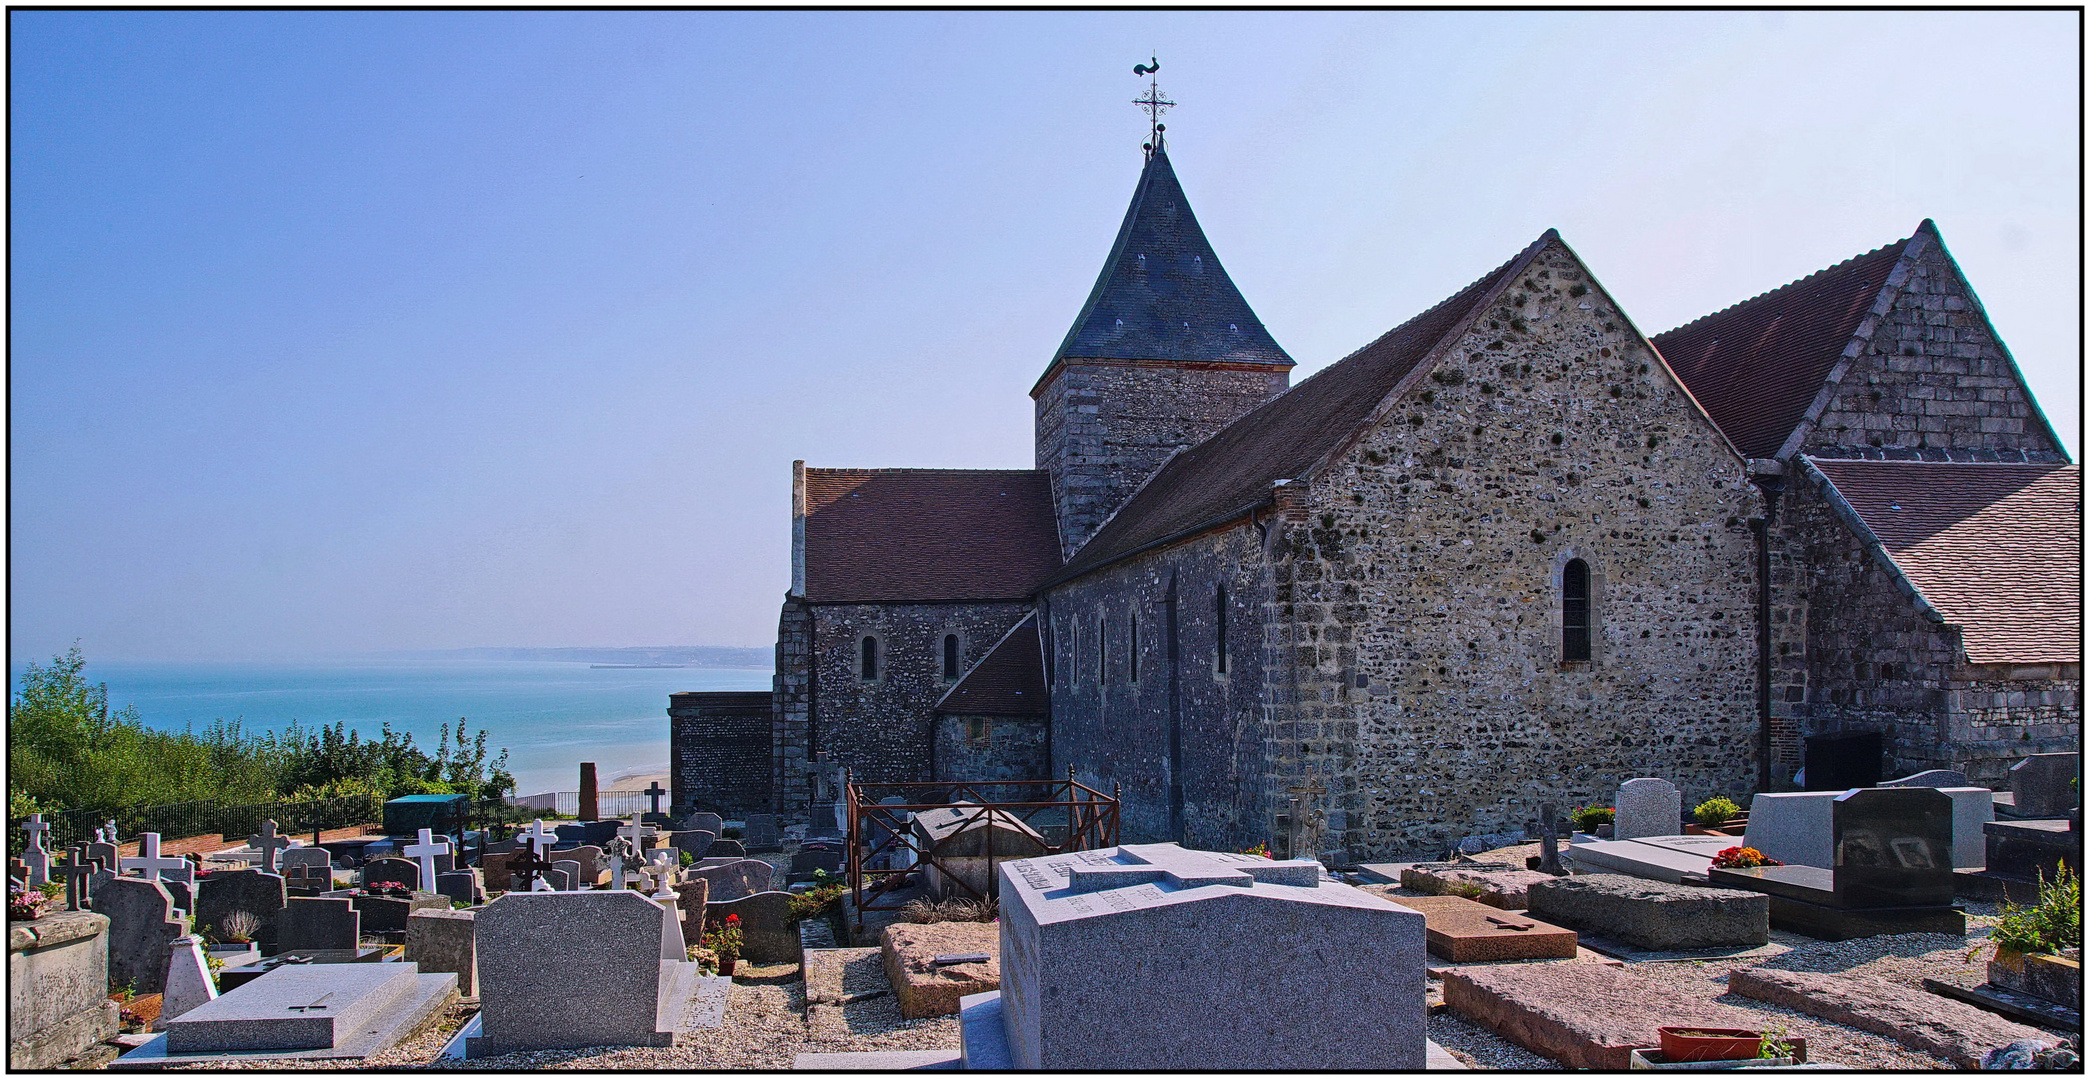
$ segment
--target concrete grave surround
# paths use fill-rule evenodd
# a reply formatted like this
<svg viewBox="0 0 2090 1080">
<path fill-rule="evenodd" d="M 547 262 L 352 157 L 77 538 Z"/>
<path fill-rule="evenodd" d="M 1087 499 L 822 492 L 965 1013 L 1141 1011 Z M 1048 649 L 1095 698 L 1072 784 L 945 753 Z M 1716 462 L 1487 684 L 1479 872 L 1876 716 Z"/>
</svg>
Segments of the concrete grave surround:
<svg viewBox="0 0 2090 1080">
<path fill-rule="evenodd" d="M 687 876 L 707 880 L 711 888 L 709 902 L 713 904 L 734 901 L 770 888 L 774 869 L 769 863 L 759 860 L 741 858 L 727 862 L 693 868 Z"/>
<path fill-rule="evenodd" d="M 361 1057 L 385 1049 L 416 1029 L 456 996 L 453 974 L 423 974 L 411 963 L 281 966 L 167 1023 L 167 1035 L 119 1059 L 119 1065 L 134 1065 L 226 1056 Z"/>
<path fill-rule="evenodd" d="M 1834 801 L 1842 792 L 1809 792 L 1763 793 L 1755 796 L 1751 805 L 1743 843 L 1782 863 L 1827 868 L 1833 864 L 1833 836 L 1832 813 Z"/>
<path fill-rule="evenodd" d="M 1596 874 L 1557 879 L 1531 887 L 1529 915 L 1564 927 L 1648 949 L 1665 951 L 1764 945 L 1769 941 L 1769 899 L 1749 892 L 1678 885 L 1613 874 Z"/>
<path fill-rule="evenodd" d="M 2014 809 L 2017 816 L 2031 818 L 2064 816 L 2080 802 L 2078 794 L 2070 789 L 2070 784 L 2080 773 L 2080 755 L 2072 753 L 2033 754 L 2012 765 L 2008 775 L 2011 789 L 2015 797 Z"/>
<path fill-rule="evenodd" d="M 1426 1059 L 1424 1016 L 1424 917 L 1412 910 L 1323 877 L 1319 864 L 1154 845 L 1133 845 L 1007 862 L 1000 865 L 1002 998 L 1005 1031 L 1014 1067 L 1021 1069 L 1322 1068 L 1422 1069 Z"/>
<path fill-rule="evenodd" d="M 439 911 L 429 910 L 411 913 L 407 921 L 404 960 L 418 965 L 423 972 L 449 972 L 456 975 L 458 992 L 467 998 L 477 994 L 477 969 L 475 943 L 475 911 Z"/>
<path fill-rule="evenodd" d="M 230 917 L 236 912 L 245 912 L 258 921 L 251 939 L 262 944 L 274 943 L 277 920 L 287 900 L 286 882 L 284 876 L 255 869 L 216 871 L 204 877 L 197 885 L 196 905 L 192 913 L 192 922 L 200 933 L 207 930 L 222 941 Z"/>
<path fill-rule="evenodd" d="M 303 950 L 352 950 L 358 947 L 362 917 L 348 897 L 292 897 L 287 900 L 283 911 L 278 917 L 276 946 L 278 953 Z"/>
<path fill-rule="evenodd" d="M 109 919 L 102 914 L 83 912 L 55 912 L 40 919 L 9 923 L 8 989 L 9 1067 L 16 1070 L 53 1069 L 118 1032 L 120 1006 L 106 998 L 109 982 Z"/>
<path fill-rule="evenodd" d="M 475 1059 L 523 1050 L 613 1046 L 670 1046 L 689 999 L 701 988 L 696 964 L 659 959 L 666 910 L 657 902 L 628 890 L 510 894 L 479 911 L 476 924 L 482 1008 L 478 1035 L 466 1039 L 466 1055 Z"/>
<path fill-rule="evenodd" d="M 895 923 L 880 933 L 881 960 L 904 1018 L 914 1019 L 958 1013 L 960 999 L 971 994 L 995 991 L 1000 987 L 999 927 L 990 923 L 948 922 L 931 924 Z M 984 960 L 959 963 L 937 963 L 937 958 L 969 954 L 986 956 Z"/>
<path fill-rule="evenodd" d="M 1682 819 L 1682 794 L 1675 784 L 1663 779 L 1642 777 L 1628 780 L 1619 787 L 1615 804 L 1614 839 L 1626 840 L 1647 836 L 1670 836 L 1679 833 Z"/>
<path fill-rule="evenodd" d="M 109 982 L 120 986 L 129 982 L 139 995 L 163 992 L 172 941 L 190 932 L 187 918 L 175 916 L 174 899 L 164 883 L 136 878 L 113 878 L 96 889 L 93 896 L 94 911 L 109 918 Z"/>
<path fill-rule="evenodd" d="M 748 961 L 761 964 L 794 963 L 802 958 L 802 946 L 796 925 L 790 921 L 789 907 L 791 894 L 780 891 L 763 891 L 725 902 L 711 901 L 706 906 L 706 920 L 714 924 L 722 924 L 729 915 L 739 914 L 741 920 L 742 942 L 741 956 Z"/>
</svg>

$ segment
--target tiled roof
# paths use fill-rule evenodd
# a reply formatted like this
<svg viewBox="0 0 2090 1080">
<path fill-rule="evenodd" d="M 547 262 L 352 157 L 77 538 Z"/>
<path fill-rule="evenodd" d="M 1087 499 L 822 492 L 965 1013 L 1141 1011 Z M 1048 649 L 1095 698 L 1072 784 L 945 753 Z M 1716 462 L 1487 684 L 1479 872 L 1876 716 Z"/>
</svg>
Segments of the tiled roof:
<svg viewBox="0 0 2090 1080">
<path fill-rule="evenodd" d="M 1294 363 L 1273 339 L 1227 275 L 1201 229 L 1164 152 L 1156 150 L 1146 164 L 1110 255 L 1088 298 L 1056 355 L 1054 365 L 1069 357 L 1266 364 L 1287 367 Z"/>
<path fill-rule="evenodd" d="M 1651 338 L 1661 355 L 1716 424 L 1744 456 L 1755 458 L 1773 458 L 1796 428 L 1871 308 L 1909 240 L 1904 239 Z"/>
<path fill-rule="evenodd" d="M 807 469 L 805 473 L 807 512 L 805 527 L 805 592 L 810 602 L 907 602 L 1025 598 L 1059 563 L 1057 533 L 1047 474 L 1032 470 L 870 469 Z"/>
<path fill-rule="evenodd" d="M 1071 577 L 1188 530 L 1212 524 L 1268 498 L 1275 480 L 1297 478 L 1359 430 L 1390 391 L 1548 242 L 1558 238 L 1551 229 L 1517 257 L 1465 289 L 1239 419 L 1204 442 L 1170 458 L 1076 554 L 1056 580 Z"/>
<path fill-rule="evenodd" d="M 1947 621 L 1961 625 L 1968 661 L 1979 663 L 2052 663 L 2081 661 L 2081 479 L 2079 466 L 1809 459 L 1875 535 L 1908 580 Z"/>
<path fill-rule="evenodd" d="M 1049 711 L 1049 698 L 1044 676 L 1041 642 L 1034 613 L 1027 615 L 946 693 L 934 708 L 937 712 L 978 715 L 1046 715 Z"/>
</svg>

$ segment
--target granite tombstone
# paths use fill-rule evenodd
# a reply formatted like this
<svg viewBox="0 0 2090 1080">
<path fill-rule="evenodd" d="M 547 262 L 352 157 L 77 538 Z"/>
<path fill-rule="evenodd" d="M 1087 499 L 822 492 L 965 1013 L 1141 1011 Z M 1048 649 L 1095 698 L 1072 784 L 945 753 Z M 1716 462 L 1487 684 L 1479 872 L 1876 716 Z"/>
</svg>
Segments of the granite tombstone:
<svg viewBox="0 0 2090 1080">
<path fill-rule="evenodd" d="M 1613 839 L 1626 840 L 1647 836 L 1671 836 L 1680 833 L 1682 818 L 1682 794 L 1672 782 L 1658 778 L 1635 778 L 1625 782 L 1617 790 Z"/>
<path fill-rule="evenodd" d="M 190 933 L 188 919 L 178 916 L 172 895 L 161 881 L 121 877 L 108 880 L 95 889 L 92 899 L 94 912 L 109 918 L 108 957 L 110 983 L 120 986 L 128 984 L 137 994 L 155 994 L 163 991 L 173 941 Z"/>
<path fill-rule="evenodd" d="M 666 911 L 660 904 L 629 890 L 506 894 L 480 911 L 476 920 L 481 1008 L 477 1031 L 465 1038 L 465 1054 L 475 1059 L 526 1050 L 548 1050 L 600 1046 L 671 1046 L 682 1005 L 698 988 L 695 963 L 662 960 L 660 954 Z"/>
<path fill-rule="evenodd" d="M 2008 774 L 2011 789 L 2014 794 L 2014 814 L 2022 818 L 2061 817 L 2079 805 L 2079 792 L 2071 785 L 2080 776 L 2080 755 L 2074 753 L 2033 754 L 2013 764 Z"/>
<path fill-rule="evenodd" d="M 311 950 L 355 950 L 360 943 L 361 915 L 348 897 L 290 897 L 278 917 L 275 949 L 277 953 Z"/>
<path fill-rule="evenodd" d="M 710 886 L 709 901 L 713 904 L 732 901 L 770 888 L 774 869 L 769 863 L 759 860 L 741 858 L 721 864 L 697 867 L 687 872 L 687 878 L 706 880 Z"/>
</svg>

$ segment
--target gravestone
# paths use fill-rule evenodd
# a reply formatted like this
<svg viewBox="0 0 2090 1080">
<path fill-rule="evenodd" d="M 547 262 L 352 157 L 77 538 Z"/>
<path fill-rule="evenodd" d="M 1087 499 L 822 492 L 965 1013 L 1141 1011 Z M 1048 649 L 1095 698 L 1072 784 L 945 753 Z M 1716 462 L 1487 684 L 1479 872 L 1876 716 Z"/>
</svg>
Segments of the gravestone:
<svg viewBox="0 0 2090 1080">
<path fill-rule="evenodd" d="M 359 946 L 362 917 L 348 897 L 290 897 L 286 902 L 276 924 L 276 953 L 312 950 L 354 950 Z"/>
<path fill-rule="evenodd" d="M 360 880 L 364 887 L 383 885 L 398 885 L 413 889 L 420 887 L 420 868 L 415 861 L 397 857 L 383 857 L 369 861 L 362 869 Z"/>
<path fill-rule="evenodd" d="M 50 855 L 44 846 L 43 834 L 49 831 L 50 826 L 44 822 L 42 813 L 33 813 L 20 828 L 28 835 L 22 859 L 26 870 L 26 883 L 32 888 L 50 882 Z"/>
<path fill-rule="evenodd" d="M 1305 783 L 1288 787 L 1287 845 L 1286 853 L 1289 858 L 1318 860 L 1320 856 L 1320 840 L 1326 825 L 1326 813 L 1318 804 L 1327 791 L 1317 778 L 1309 777 Z"/>
<path fill-rule="evenodd" d="M 1680 834 L 1682 818 L 1682 798 L 1680 790 L 1667 780 L 1656 778 L 1634 778 L 1619 786 L 1615 805 L 1614 838 L 1622 840 L 1648 836 L 1667 836 Z"/>
<path fill-rule="evenodd" d="M 1070 853 L 1001 863 L 1001 1004 L 1010 1066 L 1017 1069 L 1336 1069 L 1421 1070 L 1426 1066 L 1424 916 L 1344 884 L 1323 880 L 1319 863 L 1187 850 L 1156 843 Z M 976 1062 L 974 1031 L 965 1032 L 967 1062 Z"/>
<path fill-rule="evenodd" d="M 583 844 L 569 849 L 557 850 L 553 853 L 555 858 L 573 861 L 578 864 L 578 874 L 575 880 L 581 887 L 592 887 L 600 882 L 606 867 L 604 850 L 597 845 Z"/>
<path fill-rule="evenodd" d="M 286 883 L 283 876 L 254 869 L 213 872 L 200 882 L 191 921 L 200 930 L 207 930 L 222 940 L 235 913 L 243 913 L 253 918 L 256 923 L 250 939 L 263 945 L 274 941 L 277 921 L 287 899 Z"/>
<path fill-rule="evenodd" d="M 118 877 L 101 884 L 93 894 L 94 912 L 110 919 L 108 954 L 110 983 L 119 987 L 129 983 L 137 995 L 160 993 L 164 988 L 172 941 L 189 933 L 188 919 L 176 916 L 173 896 L 162 883 L 147 879 Z"/>
<path fill-rule="evenodd" d="M 809 880 L 816 869 L 832 874 L 839 874 L 845 861 L 839 851 L 821 848 L 803 848 L 792 857 L 789 874 L 792 881 Z"/>
<path fill-rule="evenodd" d="M 686 816 L 682 824 L 682 829 L 692 831 L 708 831 L 716 835 L 723 833 L 723 818 L 715 813 L 699 811 Z"/>
<path fill-rule="evenodd" d="M 120 872 L 141 871 L 145 880 L 177 880 L 187 882 L 193 881 L 193 865 L 186 858 L 160 855 L 160 834 L 148 831 L 140 836 L 140 856 L 119 858 Z"/>
<path fill-rule="evenodd" d="M 547 883 L 556 891 L 567 891 L 582 887 L 581 864 L 573 860 L 557 860 L 552 864 L 552 869 L 546 872 Z"/>
<path fill-rule="evenodd" d="M 751 962 L 761 964 L 795 963 L 801 959 L 802 948 L 796 925 L 790 916 L 791 894 L 779 891 L 763 891 L 724 902 L 712 901 L 706 904 L 706 921 L 721 926 L 730 915 L 739 915 L 742 935 L 741 957 Z"/>
<path fill-rule="evenodd" d="M 1914 787 L 1953 788 L 1970 786 L 1966 774 L 1954 770 L 1934 769 L 1924 771 L 1897 779 L 1883 781 L 1877 786 L 1884 787 Z"/>
<path fill-rule="evenodd" d="M 675 886 L 684 940 L 693 944 L 702 942 L 709 894 L 709 882 L 701 878 L 690 878 L 682 881 Z"/>
<path fill-rule="evenodd" d="M 417 880 L 410 886 L 423 891 L 434 891 L 436 874 L 450 870 L 451 846 L 447 838 L 434 837 L 431 829 L 423 828 L 418 831 L 417 843 L 402 848 L 402 854 L 416 863 L 419 872 Z"/>
<path fill-rule="evenodd" d="M 649 800 L 649 814 L 656 815 L 661 815 L 660 803 L 662 796 L 669 794 L 668 790 L 661 787 L 657 780 L 650 782 L 647 789 L 642 792 Z"/>
<path fill-rule="evenodd" d="M 421 1026 L 455 996 L 456 978 L 448 973 L 423 974 L 410 962 L 316 965 L 283 965 L 167 1023 L 166 1036 L 119 1059 L 119 1065 L 206 1060 L 222 1067 L 226 1056 L 360 1057 L 381 1051 Z"/>
<path fill-rule="evenodd" d="M 776 815 L 771 814 L 748 814 L 743 843 L 749 852 L 764 852 L 780 850 L 782 838 Z"/>
<path fill-rule="evenodd" d="M 706 880 L 710 886 L 709 902 L 713 904 L 734 901 L 749 895 L 769 890 L 774 869 L 769 863 L 751 859 L 737 859 L 727 863 L 706 867 L 694 868 L 688 872 L 688 878 Z"/>
<path fill-rule="evenodd" d="M 704 857 L 713 858 L 746 858 L 749 852 L 739 841 L 729 838 L 721 838 L 712 842 Z"/>
<path fill-rule="evenodd" d="M 64 879 L 66 887 L 66 906 L 68 911 L 78 912 L 88 909 L 91 893 L 90 882 L 98 873 L 98 866 L 87 858 L 85 845 L 75 845 L 71 850 L 67 861 L 59 867 L 57 874 Z"/>
<path fill-rule="evenodd" d="M 1953 799 L 1935 788 L 1855 788 L 1832 801 L 1833 865 L 1828 869 L 1798 865 L 1741 869 L 1712 869 L 1708 876 L 1714 886 L 1767 893 L 1773 925 L 1825 940 L 1902 933 L 1965 934 L 1964 914 L 1952 906 L 1956 890 L 1953 866 Z"/>
<path fill-rule="evenodd" d="M 113 839 L 99 839 L 88 845 L 88 857 L 102 868 L 103 872 L 113 875 L 119 872 L 120 850 Z M 113 835 L 106 830 L 98 830 L 98 837 Z"/>
<path fill-rule="evenodd" d="M 659 957 L 666 911 L 651 899 L 623 890 L 533 894 L 510 893 L 478 912 L 476 931 L 481 1009 L 477 1034 L 466 1038 L 466 1056 L 478 1059 L 520 1051 L 606 1046 L 671 1046 L 684 1003 L 697 989 L 696 964 L 664 961 Z"/>
<path fill-rule="evenodd" d="M 284 851 L 279 860 L 287 888 L 310 892 L 330 890 L 333 886 L 331 855 L 322 847 L 294 847 Z"/>
<path fill-rule="evenodd" d="M 174 939 L 172 943 L 158 1021 L 163 1024 L 190 1012 L 219 996 L 216 984 L 210 973 L 200 937 L 190 933 Z"/>
<path fill-rule="evenodd" d="M 556 843 L 562 845 L 576 845 L 585 843 L 590 833 L 586 823 L 579 823 L 557 824 L 553 830 Z"/>
<path fill-rule="evenodd" d="M 406 929 L 407 920 L 413 912 L 423 910 L 450 910 L 449 899 L 438 894 L 414 891 L 407 897 L 360 894 L 346 896 L 361 917 L 361 932 L 368 934 L 403 933 Z M 327 894 L 324 898 L 340 898 L 340 894 Z"/>
<path fill-rule="evenodd" d="M 278 871 L 278 859 L 280 852 L 292 846 L 293 842 L 290 838 L 278 835 L 276 821 L 268 820 L 263 823 L 260 834 L 249 838 L 249 846 L 259 853 L 259 868 L 266 872 L 274 873 Z"/>
<path fill-rule="evenodd" d="M 502 892 L 509 891 L 512 887 L 512 873 L 509 868 L 509 862 L 519 853 L 511 851 L 488 853 L 482 857 L 480 867 L 483 885 L 488 891 Z"/>
<path fill-rule="evenodd" d="M 1743 843 L 1782 863 L 1827 868 L 1833 863 L 1833 803 L 1843 792 L 1809 791 L 1805 792 L 1759 793 L 1752 801 Z"/>
<path fill-rule="evenodd" d="M 484 892 L 478 869 L 466 869 L 437 875 L 437 892 L 453 901 L 474 905 L 484 902 Z"/>
<path fill-rule="evenodd" d="M 2079 804 L 2079 794 L 2070 784 L 2080 775 L 2080 755 L 2075 753 L 2033 754 L 2013 764 L 2007 775 L 2015 798 L 2014 813 L 2022 818 L 2062 817 Z"/>
<path fill-rule="evenodd" d="M 717 834 L 708 830 L 682 830 L 672 834 L 671 845 L 678 850 L 687 851 L 693 858 L 700 859 L 705 857 L 708 850 L 717 838 Z"/>
<path fill-rule="evenodd" d="M 457 976 L 458 993 L 469 998 L 477 993 L 477 965 L 475 943 L 475 912 L 431 910 L 413 912 L 408 919 L 403 955 L 406 961 L 416 963 L 423 972 L 450 972 Z"/>
</svg>

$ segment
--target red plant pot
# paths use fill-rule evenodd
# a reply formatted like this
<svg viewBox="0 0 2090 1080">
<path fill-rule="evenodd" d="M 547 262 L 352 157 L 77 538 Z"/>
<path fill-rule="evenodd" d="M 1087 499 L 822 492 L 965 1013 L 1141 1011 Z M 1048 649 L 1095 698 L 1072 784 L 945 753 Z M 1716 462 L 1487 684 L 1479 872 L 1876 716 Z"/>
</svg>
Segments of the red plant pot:
<svg viewBox="0 0 2090 1080">
<path fill-rule="evenodd" d="M 1669 1062 L 1690 1062 L 1746 1060 L 1759 1056 L 1762 1040 L 1762 1033 L 1755 1031 L 1685 1026 L 1666 1026 L 1658 1028 L 1661 1052 Z"/>
</svg>

